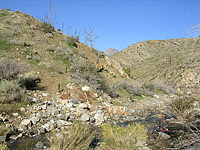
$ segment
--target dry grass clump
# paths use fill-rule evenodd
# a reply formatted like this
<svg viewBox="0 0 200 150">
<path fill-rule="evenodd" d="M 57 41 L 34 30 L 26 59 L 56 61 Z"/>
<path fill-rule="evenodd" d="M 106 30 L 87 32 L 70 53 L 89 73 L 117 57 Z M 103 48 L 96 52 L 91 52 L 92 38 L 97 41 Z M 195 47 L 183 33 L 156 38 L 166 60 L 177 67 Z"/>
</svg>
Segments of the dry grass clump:
<svg viewBox="0 0 200 150">
<path fill-rule="evenodd" d="M 113 149 L 118 150 L 128 150 L 132 149 L 136 150 L 141 148 L 146 145 L 145 144 L 147 139 L 147 129 L 141 124 L 137 123 L 134 125 L 129 125 L 125 127 L 122 127 L 115 125 L 112 126 L 110 123 L 106 123 L 100 128 L 102 128 L 103 140 L 100 145 L 102 149 L 109 150 Z"/>
<path fill-rule="evenodd" d="M 17 75 L 23 72 L 24 71 L 24 67 L 20 64 L 19 65 L 16 61 L 5 58 L 1 59 L 0 60 L 0 78 L 3 79 L 9 80 L 17 78 Z"/>
<path fill-rule="evenodd" d="M 52 131 L 47 137 L 50 143 L 51 149 L 54 150 L 85 150 L 89 149 L 89 146 L 95 137 L 95 131 L 91 131 L 87 125 L 81 122 L 76 122 L 68 128 L 67 131 L 62 131 L 59 133 L 54 132 L 56 131 Z"/>
<path fill-rule="evenodd" d="M 18 84 L 14 83 L 11 82 L 6 80 L 2 80 L 1 82 L 0 80 L 0 103 L 9 103 L 13 101 L 20 101 L 22 99 L 24 92 L 24 91 Z"/>
</svg>

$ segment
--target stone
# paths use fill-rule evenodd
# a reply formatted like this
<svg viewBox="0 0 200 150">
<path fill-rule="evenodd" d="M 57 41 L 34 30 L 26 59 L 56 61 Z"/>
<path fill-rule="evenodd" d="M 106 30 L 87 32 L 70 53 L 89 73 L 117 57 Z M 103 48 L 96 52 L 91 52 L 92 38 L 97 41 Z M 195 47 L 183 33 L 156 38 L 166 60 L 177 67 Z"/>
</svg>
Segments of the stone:
<svg viewBox="0 0 200 150">
<path fill-rule="evenodd" d="M 86 113 L 86 110 L 82 108 L 78 107 L 75 108 L 77 109 L 75 109 L 77 113 L 78 114 L 82 114 Z"/>
<path fill-rule="evenodd" d="M 91 91 L 91 88 L 85 85 L 85 86 L 82 87 L 82 91 Z"/>
<path fill-rule="evenodd" d="M 38 148 L 42 149 L 44 145 L 43 143 L 39 141 L 38 143 L 37 141 L 36 148 Z"/>
<path fill-rule="evenodd" d="M 163 138 L 161 139 L 167 139 L 165 140 L 170 139 L 170 136 L 167 134 L 163 132 L 159 132 L 159 137 Z"/>
<path fill-rule="evenodd" d="M 31 120 L 30 119 L 26 119 L 22 121 L 21 124 L 22 126 L 26 126 L 30 124 L 31 122 Z"/>
<path fill-rule="evenodd" d="M 101 125 L 104 120 L 104 113 L 99 113 L 95 114 L 94 118 L 95 120 L 95 125 Z"/>
<path fill-rule="evenodd" d="M 33 117 L 30 119 L 33 124 L 34 125 L 41 120 L 40 119 L 39 117 Z"/>
<path fill-rule="evenodd" d="M 84 103 L 82 103 L 77 106 L 84 109 L 88 108 L 88 105 Z"/>
<path fill-rule="evenodd" d="M 46 110 L 47 109 L 47 105 L 45 104 L 41 106 L 42 111 L 43 110 Z"/>
<path fill-rule="evenodd" d="M 47 114 L 56 115 L 60 114 L 59 113 L 58 109 L 57 108 L 52 106 L 53 107 L 48 107 L 47 110 Z"/>
<path fill-rule="evenodd" d="M 17 113 L 12 113 L 12 115 L 16 117 L 20 115 Z"/>
<path fill-rule="evenodd" d="M 49 93 L 42 93 L 42 96 L 46 97 L 49 96 Z"/>
<path fill-rule="evenodd" d="M 86 113 L 82 115 L 80 119 L 82 120 L 80 121 L 85 121 L 85 122 L 90 120 L 90 116 Z"/>
<path fill-rule="evenodd" d="M 52 123 L 50 122 L 48 122 L 40 127 L 44 128 L 47 132 L 48 132 L 52 130 L 54 127 Z"/>
<path fill-rule="evenodd" d="M 74 104 L 70 102 L 71 103 L 66 103 L 65 106 L 70 109 L 72 107 L 73 107 Z"/>
<path fill-rule="evenodd" d="M 66 126 L 68 126 L 72 124 L 71 122 L 63 120 L 58 120 L 60 123 Z"/>
<path fill-rule="evenodd" d="M 155 98 L 159 99 L 160 97 L 158 95 L 154 95 L 154 99 Z"/>
<path fill-rule="evenodd" d="M 129 113 L 134 114 L 136 111 L 134 109 L 130 109 L 129 112 Z"/>
<path fill-rule="evenodd" d="M 26 111 L 25 108 L 21 107 L 20 110 L 21 112 L 25 112 Z"/>
</svg>

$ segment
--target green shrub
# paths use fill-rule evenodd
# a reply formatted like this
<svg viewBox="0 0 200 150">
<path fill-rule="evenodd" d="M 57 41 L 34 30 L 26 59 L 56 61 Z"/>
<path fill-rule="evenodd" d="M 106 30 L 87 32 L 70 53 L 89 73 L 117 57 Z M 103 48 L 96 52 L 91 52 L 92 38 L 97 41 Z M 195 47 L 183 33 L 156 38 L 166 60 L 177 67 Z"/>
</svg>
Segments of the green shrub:
<svg viewBox="0 0 200 150">
<path fill-rule="evenodd" d="M 54 131 L 51 132 L 47 137 L 48 139 L 52 150 L 85 150 L 89 149 L 89 146 L 95 137 L 95 132 L 90 130 L 88 126 L 85 124 L 81 122 L 77 121 L 66 130 L 68 131 L 61 131 L 59 134 Z"/>
<path fill-rule="evenodd" d="M 43 25 L 43 31 L 46 33 L 53 33 L 51 32 L 55 31 L 54 25 L 53 27 L 52 25 L 47 23 L 48 22 L 44 22 Z"/>
<path fill-rule="evenodd" d="M 147 138 L 147 129 L 142 125 L 138 123 L 137 123 L 134 125 L 129 125 L 125 127 L 122 127 L 115 125 L 112 126 L 110 123 L 106 123 L 102 125 L 102 131 L 103 139 L 100 145 L 102 149 L 111 150 L 109 149 L 122 150 L 127 150 L 131 149 L 135 150 L 140 148 L 145 145 Z"/>
<path fill-rule="evenodd" d="M 24 92 L 20 86 L 19 85 L 6 80 L 2 80 L 0 83 L 0 102 L 3 103 L 9 103 L 13 101 L 21 101 L 23 96 Z"/>
<path fill-rule="evenodd" d="M 131 79 L 132 77 L 132 68 L 130 67 L 123 67 L 123 69 L 127 74 Z"/>
<path fill-rule="evenodd" d="M 17 75 L 23 72 L 24 71 L 24 67 L 20 64 L 13 60 L 8 59 L 6 58 L 2 58 L 4 59 L 0 59 L 0 79 L 4 79 L 9 80 L 17 78 Z"/>
</svg>

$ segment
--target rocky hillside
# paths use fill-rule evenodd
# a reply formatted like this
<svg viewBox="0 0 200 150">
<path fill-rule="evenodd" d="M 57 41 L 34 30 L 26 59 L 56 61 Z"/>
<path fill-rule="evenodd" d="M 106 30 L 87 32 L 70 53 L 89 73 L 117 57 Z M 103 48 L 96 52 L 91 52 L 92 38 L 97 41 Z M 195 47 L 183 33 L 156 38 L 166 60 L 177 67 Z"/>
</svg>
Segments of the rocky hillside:
<svg viewBox="0 0 200 150">
<path fill-rule="evenodd" d="M 188 91 L 199 92 L 199 85 L 200 79 L 199 70 L 200 52 L 199 54 L 200 44 L 200 38 L 195 39 L 187 38 L 183 39 L 158 40 L 153 40 L 141 42 L 135 44 L 112 56 L 111 58 L 117 61 L 121 64 L 130 69 L 132 78 L 137 81 L 146 82 L 154 80 L 161 80 L 174 87 L 180 89 L 191 89 Z"/>
<path fill-rule="evenodd" d="M 113 48 L 110 48 L 106 49 L 103 53 L 107 56 L 111 56 L 119 52 L 119 51 Z"/>
</svg>

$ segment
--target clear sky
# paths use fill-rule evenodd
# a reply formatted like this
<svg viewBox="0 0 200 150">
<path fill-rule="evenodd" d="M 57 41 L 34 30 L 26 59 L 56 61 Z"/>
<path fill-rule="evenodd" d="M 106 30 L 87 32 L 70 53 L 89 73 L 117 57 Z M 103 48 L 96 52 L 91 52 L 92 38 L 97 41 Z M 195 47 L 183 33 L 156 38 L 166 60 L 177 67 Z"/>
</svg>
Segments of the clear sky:
<svg viewBox="0 0 200 150">
<path fill-rule="evenodd" d="M 68 26 L 71 26 L 73 32 L 73 29 L 82 30 L 90 25 L 95 29 L 95 34 L 99 36 L 99 39 L 94 42 L 94 47 L 102 51 L 108 48 L 114 48 L 120 50 L 122 50 L 131 45 L 140 41 L 155 39 L 162 40 L 162 39 L 181 38 L 187 37 L 187 29 L 192 26 L 196 25 L 200 23 L 200 0 L 54 0 L 55 4 L 55 11 L 58 17 L 57 20 L 56 28 L 61 28 L 64 23 L 64 33 L 66 33 Z M 49 0 L 0 0 L 0 9 L 7 8 L 13 11 L 18 10 L 22 12 L 30 14 L 36 18 L 40 18 L 44 17 L 49 7 Z M 83 37 L 81 39 L 83 43 Z"/>
</svg>

